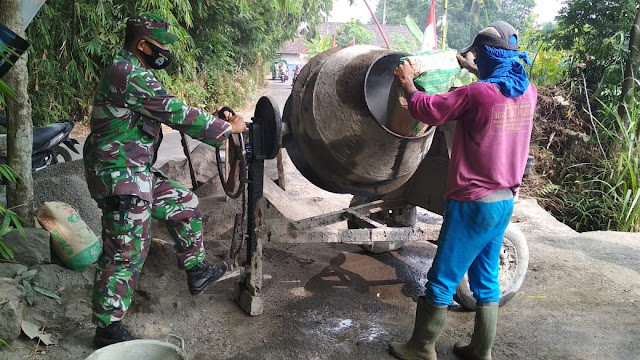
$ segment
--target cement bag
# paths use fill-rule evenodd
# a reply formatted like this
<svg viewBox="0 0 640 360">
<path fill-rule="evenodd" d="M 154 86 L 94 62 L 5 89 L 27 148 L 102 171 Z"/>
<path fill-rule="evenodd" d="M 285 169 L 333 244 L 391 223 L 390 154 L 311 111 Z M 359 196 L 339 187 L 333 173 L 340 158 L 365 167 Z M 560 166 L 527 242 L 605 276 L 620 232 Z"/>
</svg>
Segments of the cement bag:
<svg viewBox="0 0 640 360">
<path fill-rule="evenodd" d="M 419 90 L 429 94 L 435 94 L 447 92 L 453 85 L 462 70 L 456 58 L 457 50 L 438 50 L 434 51 L 429 51 L 413 56 L 403 57 L 400 62 L 407 60 L 414 70 L 414 83 Z M 407 105 L 408 103 L 404 96 L 402 88 L 396 79 L 391 88 L 387 111 L 387 121 L 386 126 L 392 131 L 400 135 L 407 136 L 417 136 L 425 132 L 428 126 L 412 118 L 408 111 Z"/>
<path fill-rule="evenodd" d="M 96 261 L 101 251 L 101 247 L 98 239 L 81 218 L 76 209 L 65 203 L 59 202 L 46 202 L 36 211 L 36 216 L 41 226 L 45 229 L 50 232 L 53 250 L 57 257 L 69 268 L 75 271 L 80 271 Z"/>
</svg>

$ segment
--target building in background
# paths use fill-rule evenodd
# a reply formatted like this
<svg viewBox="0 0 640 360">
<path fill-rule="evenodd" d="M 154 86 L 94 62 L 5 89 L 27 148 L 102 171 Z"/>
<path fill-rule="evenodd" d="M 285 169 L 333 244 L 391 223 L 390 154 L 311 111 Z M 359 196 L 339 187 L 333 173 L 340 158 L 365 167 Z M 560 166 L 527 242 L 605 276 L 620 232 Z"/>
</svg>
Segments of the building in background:
<svg viewBox="0 0 640 360">
<path fill-rule="evenodd" d="M 277 58 L 287 60 L 291 72 L 297 65 L 304 65 L 308 60 L 308 55 L 305 54 L 306 47 L 302 41 L 302 36 L 287 42 L 277 53 Z M 393 43 L 392 38 L 399 37 L 408 43 L 412 43 L 413 39 L 410 31 L 406 25 L 382 25 L 383 30 L 387 38 Z M 345 23 L 333 22 L 327 22 L 316 27 L 317 33 L 324 37 L 329 36 L 333 36 L 338 28 L 345 25 Z M 383 38 L 375 24 L 364 24 L 363 26 L 375 35 L 372 45 L 377 46 L 382 48 L 386 48 Z"/>
</svg>

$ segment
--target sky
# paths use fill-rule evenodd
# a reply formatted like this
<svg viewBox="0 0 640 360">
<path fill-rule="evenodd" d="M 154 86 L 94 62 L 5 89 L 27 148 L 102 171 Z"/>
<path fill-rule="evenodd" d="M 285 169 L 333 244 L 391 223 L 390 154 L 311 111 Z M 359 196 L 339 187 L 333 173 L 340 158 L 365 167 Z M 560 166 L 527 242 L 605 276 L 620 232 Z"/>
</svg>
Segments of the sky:
<svg viewBox="0 0 640 360">
<path fill-rule="evenodd" d="M 349 0 L 333 0 L 333 8 L 328 21 L 335 22 L 348 22 L 352 19 L 357 19 L 366 24 L 370 20 L 371 16 L 363 0 L 355 0 L 353 6 L 349 6 Z M 538 23 L 552 21 L 561 7 L 564 0 L 536 0 L 536 6 L 533 11 L 538 15 Z M 383 0 L 368 0 L 368 2 L 374 12 L 378 2 Z"/>
</svg>

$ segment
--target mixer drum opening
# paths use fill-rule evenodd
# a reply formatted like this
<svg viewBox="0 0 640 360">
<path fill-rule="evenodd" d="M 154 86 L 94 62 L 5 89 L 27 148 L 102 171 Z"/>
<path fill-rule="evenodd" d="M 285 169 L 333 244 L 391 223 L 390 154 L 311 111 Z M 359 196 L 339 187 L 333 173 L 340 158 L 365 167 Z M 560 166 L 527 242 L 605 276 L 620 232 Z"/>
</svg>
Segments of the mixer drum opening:
<svg viewBox="0 0 640 360">
<path fill-rule="evenodd" d="M 283 120 L 288 124 L 289 132 L 284 142 L 291 158 L 298 169 L 306 178 L 325 190 L 340 193 L 382 195 L 394 190 L 406 182 L 415 171 L 427 153 L 433 137 L 432 130 L 420 136 L 403 136 L 390 131 L 382 124 L 394 77 L 393 72 L 404 54 L 370 46 L 357 45 L 341 49 L 332 49 L 311 59 L 300 74 L 285 108 Z"/>
</svg>

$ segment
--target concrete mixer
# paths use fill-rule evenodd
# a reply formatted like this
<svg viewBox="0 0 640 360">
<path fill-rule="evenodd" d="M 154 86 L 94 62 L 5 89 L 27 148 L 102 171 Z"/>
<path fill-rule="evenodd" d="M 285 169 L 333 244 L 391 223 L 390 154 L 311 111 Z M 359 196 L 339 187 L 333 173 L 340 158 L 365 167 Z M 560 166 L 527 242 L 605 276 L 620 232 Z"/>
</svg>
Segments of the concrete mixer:
<svg viewBox="0 0 640 360">
<path fill-rule="evenodd" d="M 345 48 L 334 48 L 312 58 L 302 70 L 284 107 L 282 118 L 273 98 L 263 97 L 257 102 L 247 144 L 235 136 L 231 146 L 238 148 L 228 154 L 241 154 L 242 159 L 230 159 L 230 163 L 246 164 L 247 193 L 246 222 L 247 261 L 244 274 L 236 289 L 236 297 L 241 307 L 252 316 L 262 314 L 262 243 L 308 243 L 313 242 L 358 244 L 373 252 L 392 251 L 408 241 L 428 240 L 416 224 L 416 206 L 442 215 L 449 157 L 455 124 L 428 128 L 418 136 L 400 136 L 387 128 L 387 104 L 393 80 L 393 71 L 405 54 L 369 46 L 353 46 Z M 331 192 L 354 194 L 350 208 L 307 217 L 308 212 L 270 179 L 264 177 L 264 160 L 275 158 L 283 146 L 299 172 L 318 187 Z M 523 234 L 512 223 L 506 231 L 500 263 L 501 304 L 507 302 L 521 287 L 528 264 L 528 248 Z M 466 277 L 457 288 L 456 300 L 468 309 L 476 308 Z M 237 178 L 231 188 L 243 186 L 244 173 L 235 171 Z M 234 233 L 244 234 L 241 218 L 234 228 Z M 228 193 L 237 196 L 238 192 L 230 189 Z"/>
</svg>

